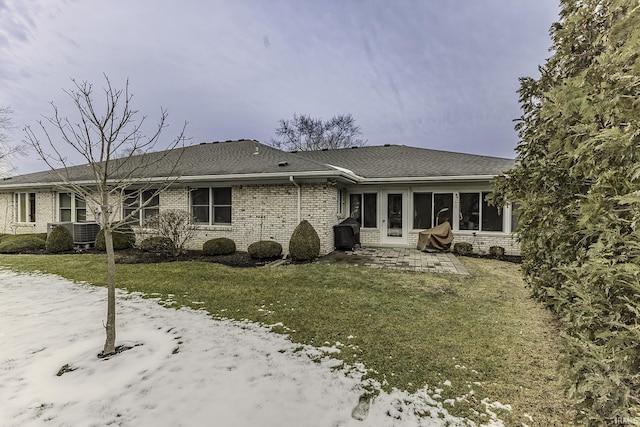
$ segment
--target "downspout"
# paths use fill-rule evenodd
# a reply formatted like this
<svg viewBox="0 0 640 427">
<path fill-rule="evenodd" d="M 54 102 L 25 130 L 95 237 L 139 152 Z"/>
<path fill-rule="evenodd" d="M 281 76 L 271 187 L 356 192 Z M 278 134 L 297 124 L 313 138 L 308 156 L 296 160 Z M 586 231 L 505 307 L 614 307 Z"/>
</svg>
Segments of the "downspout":
<svg viewBox="0 0 640 427">
<path fill-rule="evenodd" d="M 297 188 L 297 223 L 299 224 L 301 221 L 301 189 L 300 185 L 296 182 L 295 181 L 293 176 L 292 174 L 289 178 L 290 182 L 294 184 Z"/>
</svg>

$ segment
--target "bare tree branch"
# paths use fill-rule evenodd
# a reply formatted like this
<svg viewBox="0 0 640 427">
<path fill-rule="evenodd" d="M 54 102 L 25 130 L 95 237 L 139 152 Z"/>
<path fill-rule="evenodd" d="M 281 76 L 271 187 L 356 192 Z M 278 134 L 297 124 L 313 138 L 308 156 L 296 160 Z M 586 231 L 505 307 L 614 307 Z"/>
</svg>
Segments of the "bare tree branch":
<svg viewBox="0 0 640 427">
<path fill-rule="evenodd" d="M 24 145 L 14 145 L 10 144 L 9 131 L 15 128 L 11 115 L 14 112 L 8 107 L 0 106 L 0 175 L 5 174 L 13 170 L 14 168 L 10 161 L 17 155 L 24 155 Z"/>
<path fill-rule="evenodd" d="M 293 120 L 281 119 L 275 133 L 277 138 L 272 138 L 270 144 L 277 148 L 290 151 L 306 151 L 343 148 L 366 145 L 366 141 L 362 140 L 360 127 L 355 124 L 355 120 L 351 114 L 333 116 L 329 121 L 324 122 L 320 119 L 313 118 L 309 115 L 302 115 L 294 114 Z"/>
<path fill-rule="evenodd" d="M 30 126 L 25 128 L 25 140 L 57 175 L 61 182 L 60 189 L 74 193 L 87 203 L 87 208 L 96 208 L 96 217 L 104 232 L 107 251 L 108 279 L 108 300 L 106 338 L 103 355 L 115 353 L 115 256 L 113 250 L 113 231 L 140 213 L 159 194 L 179 178 L 175 173 L 183 150 L 174 150 L 185 143 L 186 121 L 176 138 L 161 152 L 153 152 L 166 125 L 168 113 L 162 108 L 158 124 L 152 128 L 149 136 L 144 134 L 145 115 L 137 120 L 137 111 L 132 109 L 128 79 L 123 89 L 115 89 L 105 74 L 103 108 L 96 99 L 92 83 L 73 80 L 74 88 L 65 91 L 78 114 L 77 123 L 62 115 L 57 106 L 52 104 L 54 113 L 38 123 L 41 131 L 40 137 Z M 154 195 L 147 200 L 143 200 L 125 214 L 121 207 L 125 190 L 132 188 L 139 194 L 149 191 Z M 86 161 L 86 165 L 72 166 L 65 154 L 69 149 L 79 154 Z M 153 174 L 161 163 L 165 167 L 162 178 Z M 55 137 L 48 129 L 55 131 Z"/>
</svg>

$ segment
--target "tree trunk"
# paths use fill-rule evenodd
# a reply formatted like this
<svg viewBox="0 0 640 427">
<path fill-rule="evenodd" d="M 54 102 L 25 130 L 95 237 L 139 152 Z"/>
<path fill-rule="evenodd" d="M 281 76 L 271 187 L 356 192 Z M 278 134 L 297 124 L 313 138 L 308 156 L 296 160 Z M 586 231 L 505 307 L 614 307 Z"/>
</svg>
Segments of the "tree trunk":
<svg viewBox="0 0 640 427">
<path fill-rule="evenodd" d="M 107 305 L 106 339 L 103 351 L 103 356 L 111 355 L 115 353 L 116 328 L 115 324 L 116 318 L 115 287 L 115 255 L 113 245 L 113 235 L 110 227 L 105 227 L 104 230 L 105 243 L 107 255 L 107 272 L 108 276 L 107 289 L 108 298 Z"/>
</svg>

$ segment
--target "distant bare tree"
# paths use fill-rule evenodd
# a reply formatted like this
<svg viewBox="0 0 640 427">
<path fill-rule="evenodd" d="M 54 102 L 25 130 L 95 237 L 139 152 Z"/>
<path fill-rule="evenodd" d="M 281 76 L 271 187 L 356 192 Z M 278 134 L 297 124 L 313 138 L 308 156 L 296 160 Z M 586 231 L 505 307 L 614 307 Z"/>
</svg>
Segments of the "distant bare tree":
<svg viewBox="0 0 640 427">
<path fill-rule="evenodd" d="M 360 138 L 361 134 L 360 127 L 355 124 L 355 120 L 351 114 L 340 114 L 325 122 L 320 119 L 313 118 L 309 115 L 302 115 L 294 114 L 293 120 L 281 119 L 276 130 L 276 137 L 271 140 L 270 144 L 277 148 L 289 151 L 310 151 L 315 150 L 345 148 L 365 145 L 366 141 Z"/>
<path fill-rule="evenodd" d="M 104 232 L 107 257 L 108 290 L 106 338 L 102 355 L 107 356 L 115 353 L 116 328 L 115 291 L 115 256 L 113 246 L 113 231 L 135 216 L 157 195 L 175 181 L 174 171 L 180 158 L 172 149 L 183 143 L 186 124 L 164 152 L 152 152 L 166 126 L 167 114 L 162 108 L 159 121 L 153 128 L 150 136 L 144 136 L 143 127 L 146 117 L 136 120 L 137 111 L 132 109 L 128 80 L 123 90 L 113 88 L 109 79 L 106 75 L 106 84 L 101 102 L 95 101 L 92 83 L 73 81 L 74 88 L 63 91 L 70 97 L 78 115 L 76 122 L 61 116 L 57 107 L 53 104 L 54 115 L 38 122 L 40 129 L 44 135 L 41 140 L 29 126 L 25 128 L 26 140 L 61 180 L 63 189 L 73 192 L 95 207 L 96 217 Z M 119 209 L 113 207 L 123 199 L 123 191 L 134 184 L 135 191 L 142 193 L 152 191 L 153 197 L 128 210 L 124 217 L 118 216 Z M 69 165 L 65 150 L 78 152 L 87 162 L 86 167 L 91 177 L 83 182 L 77 180 L 78 167 Z M 167 178 L 151 180 L 150 175 L 162 163 L 165 168 L 170 161 L 170 173 L 166 174 Z M 55 131 L 55 137 L 50 134 L 49 129 Z M 98 111 L 99 107 L 103 107 L 105 111 Z"/>
<path fill-rule="evenodd" d="M 12 170 L 11 160 L 15 154 L 23 154 L 23 146 L 10 144 L 10 138 L 7 132 L 14 128 L 14 124 L 11 115 L 14 112 L 8 107 L 0 106 L 0 175 L 8 172 Z"/>
</svg>

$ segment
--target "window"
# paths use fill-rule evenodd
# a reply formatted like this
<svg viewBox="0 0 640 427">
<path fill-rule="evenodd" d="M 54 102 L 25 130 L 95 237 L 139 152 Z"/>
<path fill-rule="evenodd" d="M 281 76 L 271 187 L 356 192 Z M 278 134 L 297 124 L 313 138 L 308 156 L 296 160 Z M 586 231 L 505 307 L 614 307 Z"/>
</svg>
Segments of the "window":
<svg viewBox="0 0 640 427">
<path fill-rule="evenodd" d="M 15 222 L 36 222 L 36 197 L 35 193 L 15 193 L 14 198 L 14 202 L 16 207 L 14 219 Z"/>
<path fill-rule="evenodd" d="M 86 210 L 86 202 L 76 194 L 70 193 L 59 193 L 59 221 L 64 222 L 83 222 L 87 221 Z"/>
<path fill-rule="evenodd" d="M 209 223 L 209 212 L 210 188 L 199 188 L 201 189 L 196 189 L 191 192 L 191 203 L 192 215 L 196 220 L 197 222 L 204 223 Z"/>
<path fill-rule="evenodd" d="M 231 187 L 223 187 L 219 188 L 198 188 L 191 191 L 191 213 L 198 223 L 211 224 L 231 224 L 232 220 L 232 191 Z"/>
<path fill-rule="evenodd" d="M 363 227 L 368 227 L 373 228 L 377 227 L 377 193 L 364 193 L 364 220 Z"/>
<path fill-rule="evenodd" d="M 460 193 L 460 217 L 459 230 L 480 230 L 480 193 Z"/>
<path fill-rule="evenodd" d="M 213 198 L 213 204 L 212 202 L 214 224 L 220 223 L 229 224 L 231 223 L 231 205 L 232 203 L 231 188 L 212 188 Z"/>
<path fill-rule="evenodd" d="M 440 193 L 433 195 L 433 210 L 434 214 L 433 221 L 433 226 L 437 226 L 445 221 L 449 221 L 451 226 L 453 227 L 452 217 L 453 211 L 453 193 Z"/>
<path fill-rule="evenodd" d="M 460 217 L 459 230 L 503 231 L 502 209 L 498 207 L 489 205 L 486 199 L 492 192 L 476 192 L 472 193 L 460 193 Z"/>
<path fill-rule="evenodd" d="M 503 231 L 502 208 L 496 206 L 492 206 L 487 202 L 487 198 L 492 192 L 482 192 L 482 209 L 481 213 L 482 217 L 482 231 Z"/>
<path fill-rule="evenodd" d="M 413 229 L 427 229 L 432 227 L 432 193 L 413 193 L 413 206 L 414 210 Z"/>
<path fill-rule="evenodd" d="M 445 193 L 417 192 L 413 194 L 413 207 L 414 211 L 413 224 L 413 229 L 427 229 L 440 224 L 445 221 L 449 221 L 453 228 L 453 224 L 451 221 L 453 209 L 453 193 Z"/>
<path fill-rule="evenodd" d="M 337 196 L 337 212 L 340 216 L 344 212 L 345 194 L 345 190 L 343 189 L 338 189 Z"/>
<path fill-rule="evenodd" d="M 364 193 L 362 194 L 350 194 L 350 216 L 360 223 L 362 227 L 371 228 L 377 228 L 377 193 Z"/>
<path fill-rule="evenodd" d="M 156 193 L 156 190 L 125 190 L 123 204 L 123 217 L 128 222 L 134 225 L 142 225 L 151 217 L 159 214 L 159 194 Z"/>
</svg>

